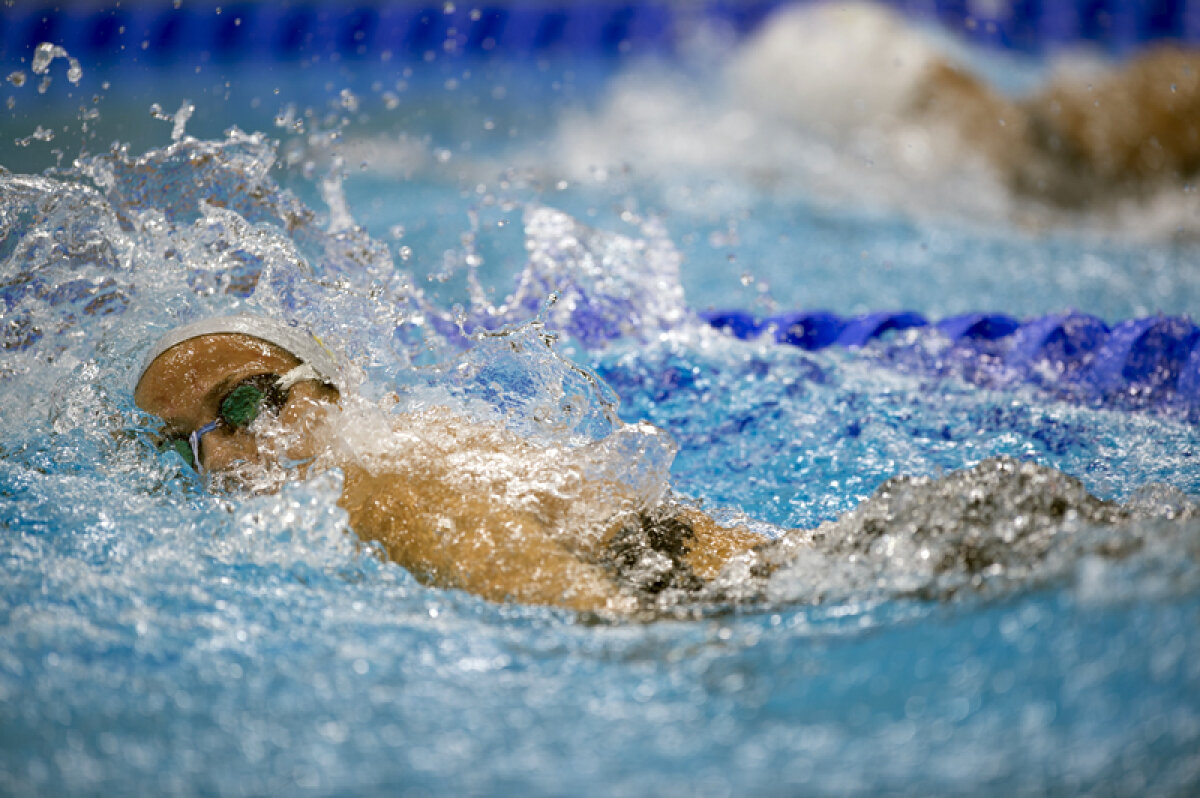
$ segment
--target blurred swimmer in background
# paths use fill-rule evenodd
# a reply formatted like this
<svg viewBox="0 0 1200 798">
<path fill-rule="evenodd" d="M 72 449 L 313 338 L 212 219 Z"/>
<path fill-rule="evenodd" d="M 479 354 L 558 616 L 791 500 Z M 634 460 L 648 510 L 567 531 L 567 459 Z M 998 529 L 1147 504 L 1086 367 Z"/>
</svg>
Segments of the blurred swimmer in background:
<svg viewBox="0 0 1200 798">
<path fill-rule="evenodd" d="M 172 450 L 219 488 L 237 492 L 272 490 L 286 481 L 337 467 L 345 475 L 339 503 L 359 537 L 381 543 L 388 556 L 425 583 L 469 591 L 485 598 L 615 614 L 668 611 L 679 606 L 761 600 L 770 574 L 808 552 L 879 557 L 879 539 L 902 527 L 937 555 L 933 567 L 974 575 L 999 567 L 1021 567 L 1046 555 L 1063 525 L 1114 525 L 1130 517 L 1128 508 L 1090 496 L 1078 481 L 1050 468 L 998 458 L 936 480 L 900 477 L 889 480 L 855 510 L 814 530 L 790 530 L 773 539 L 741 527 L 725 527 L 692 505 L 674 498 L 646 501 L 621 481 L 587 477 L 588 446 L 572 448 L 531 442 L 500 425 L 471 421 L 444 407 L 423 407 L 402 413 L 349 413 L 338 361 L 309 331 L 267 317 L 231 316 L 203 320 L 167 333 L 151 350 L 134 386 L 135 404 L 164 422 L 158 448 Z"/>
<path fill-rule="evenodd" d="M 964 140 L 973 141 L 1014 192 L 1066 207 L 1082 207 L 1099 197 L 1124 196 L 1140 197 L 1162 185 L 1183 185 L 1200 173 L 1200 54 L 1164 46 L 1143 53 L 1123 65 L 1104 70 L 1088 79 L 1057 79 L 1031 97 L 1010 100 L 994 92 L 977 77 L 947 62 L 934 63 L 913 98 L 912 112 L 923 117 L 948 120 L 957 125 Z"/>
<path fill-rule="evenodd" d="M 1064 60 L 1039 90 L 1025 96 L 1002 95 L 926 35 L 883 7 L 867 2 L 800 5 L 777 13 L 743 49 L 732 69 L 737 88 L 756 106 L 837 140 L 864 128 L 892 131 L 899 158 L 936 158 L 962 162 L 981 160 L 1013 194 L 1064 209 L 1081 209 L 1127 198 L 1142 199 L 1160 189 L 1183 186 L 1200 174 L 1200 53 L 1160 44 L 1118 64 Z"/>
</svg>

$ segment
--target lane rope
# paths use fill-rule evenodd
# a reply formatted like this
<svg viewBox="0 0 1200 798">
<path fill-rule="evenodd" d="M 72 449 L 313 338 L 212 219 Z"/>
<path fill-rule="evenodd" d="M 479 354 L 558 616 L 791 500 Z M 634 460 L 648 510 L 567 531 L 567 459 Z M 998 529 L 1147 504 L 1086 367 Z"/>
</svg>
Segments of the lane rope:
<svg viewBox="0 0 1200 798">
<path fill-rule="evenodd" d="M 1123 321 L 1111 327 L 1098 317 L 1078 312 L 1065 312 L 1023 320 L 999 313 L 969 313 L 931 321 L 913 311 L 888 311 L 845 317 L 823 310 L 789 312 L 763 318 L 742 310 L 710 310 L 699 315 L 712 326 L 743 340 L 763 338 L 809 351 L 835 347 L 856 350 L 891 367 L 910 373 L 958 376 L 980 386 L 1002 388 L 1022 383 L 1033 385 L 1059 399 L 1100 407 L 1171 410 L 1194 423 L 1200 423 L 1200 329 L 1186 316 L 1153 316 Z"/>
</svg>

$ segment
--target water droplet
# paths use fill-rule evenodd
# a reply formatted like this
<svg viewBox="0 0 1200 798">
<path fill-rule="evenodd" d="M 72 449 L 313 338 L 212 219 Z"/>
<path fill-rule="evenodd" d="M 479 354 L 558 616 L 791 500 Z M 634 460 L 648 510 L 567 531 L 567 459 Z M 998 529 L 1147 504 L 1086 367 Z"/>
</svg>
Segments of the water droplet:
<svg viewBox="0 0 1200 798">
<path fill-rule="evenodd" d="M 34 141 L 48 142 L 54 139 L 54 134 L 51 130 L 38 125 L 33 133 L 26 137 L 14 140 L 17 146 L 26 147 Z"/>
<path fill-rule="evenodd" d="M 190 101 L 184 100 L 176 113 L 172 118 L 173 126 L 171 137 L 172 141 L 178 142 L 184 137 L 186 125 L 196 107 Z"/>
<path fill-rule="evenodd" d="M 36 47 L 34 56 L 32 61 L 31 68 L 34 74 L 43 74 L 47 71 L 52 60 L 60 54 L 65 55 L 65 49 L 48 42 L 43 42 Z"/>
</svg>

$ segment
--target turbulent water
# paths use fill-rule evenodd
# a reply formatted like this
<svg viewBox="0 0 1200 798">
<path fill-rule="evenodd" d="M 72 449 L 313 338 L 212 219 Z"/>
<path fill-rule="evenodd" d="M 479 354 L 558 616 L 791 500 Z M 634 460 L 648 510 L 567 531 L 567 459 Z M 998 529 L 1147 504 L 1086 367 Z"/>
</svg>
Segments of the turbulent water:
<svg viewBox="0 0 1200 798">
<path fill-rule="evenodd" d="M 854 628 L 883 628 L 892 636 L 933 633 L 929 619 L 910 629 L 906 616 L 928 617 L 942 601 L 1012 600 L 1017 619 L 1067 617 L 1033 599 L 1048 586 L 1067 586 L 1054 602 L 1080 603 L 1103 626 L 1130 612 L 1152 613 L 1168 626 L 1144 644 L 1173 701 L 1145 761 L 1170 761 L 1193 740 L 1194 685 L 1183 618 L 1200 582 L 1194 515 L 1196 430 L 1177 421 L 1044 404 L 1032 394 L 995 394 L 944 381 L 937 387 L 848 354 L 820 356 L 728 339 L 696 322 L 682 299 L 677 250 L 654 222 L 606 233 L 541 204 L 520 208 L 528 258 L 505 301 L 440 307 L 359 227 L 337 229 L 270 178 L 273 148 L 265 138 L 235 132 L 223 141 L 183 140 L 139 156 L 119 150 L 43 176 L 4 174 L 5 413 L 3 435 L 5 694 L 6 790 L 106 790 L 151 783 L 168 792 L 228 792 L 348 783 L 455 784 L 477 792 L 559 782 L 509 771 L 502 760 L 451 776 L 480 744 L 521 756 L 491 736 L 516 723 L 544 723 L 598 688 L 608 697 L 586 710 L 593 728 L 617 737 L 591 760 L 596 775 L 643 744 L 619 719 L 641 700 L 628 677 L 644 667 L 661 734 L 624 791 L 666 785 L 662 764 L 729 741 L 742 749 L 713 783 L 756 784 L 757 763 L 804 750 L 852 763 L 867 750 L 833 726 L 790 737 L 758 714 L 777 700 L 802 713 L 811 689 L 784 699 L 795 670 L 777 657 L 794 644 L 827 646 L 843 635 L 871 646 Z M 798 547 L 795 532 L 764 553 L 769 563 L 735 562 L 700 605 L 755 609 L 720 626 L 585 631 L 554 611 L 499 607 L 419 585 L 347 534 L 336 472 L 258 498 L 216 497 L 147 439 L 156 423 L 132 407 L 129 385 L 154 337 L 180 321 L 234 309 L 302 320 L 349 357 L 362 396 L 407 407 L 441 404 L 549 447 L 591 447 L 599 472 L 622 473 L 650 501 L 664 491 L 670 467 L 675 491 L 703 500 L 722 517 L 780 538 L 783 527 L 815 528 Z M 463 706 L 451 728 L 420 707 L 448 706 L 457 679 L 478 686 L 498 678 L 498 694 L 528 706 L 488 720 Z M 893 481 L 843 520 L 834 521 L 895 474 L 935 475 L 993 454 L 1030 458 L 1083 477 L 1083 484 L 1008 461 L 944 481 Z M 1085 725 L 1060 728 L 1039 697 L 1021 721 L 1054 734 L 1101 734 L 1127 746 L 1129 730 L 1084 713 Z M 797 771 L 795 783 L 827 788 L 899 784 L 913 771 L 849 781 Z M 551 679 L 541 699 L 503 687 L 514 667 Z M 1025 626 L 989 605 L 935 622 Z M 944 723 L 1005 723 L 968 704 L 936 710 Z M 913 755 L 932 742 L 917 715 L 893 744 Z M 406 746 L 403 759 L 380 772 L 354 766 L 397 743 Z M 525 767 L 555 770 L 558 755 L 534 736 Z M 564 337 L 602 377 L 559 356 L 549 329 Z M 1050 772 L 1098 779 L 1105 766 L 1044 765 Z M 660 748 L 695 722 L 707 729 L 694 745 Z M 317 705 L 296 703 L 287 692 L 309 682 L 319 691 Z M 572 677 L 559 669 L 581 655 L 591 677 Z M 1035 650 L 1050 643 L 1049 631 L 1019 632 Z M 674 437 L 641 433 L 635 419 L 650 419 Z M 274 707 L 260 722 L 242 714 L 242 705 Z M 421 755 L 415 728 L 432 735 L 436 749 Z M 1156 687 L 1117 701 L 1165 700 Z M 237 754 L 213 735 L 222 727 L 237 737 Z M 709 696 L 684 712 L 688 688 Z M 410 706 L 401 682 L 429 698 Z M 1100 505 L 1083 487 L 1099 494 L 1132 505 Z M 240 765 L 230 771 L 212 764 L 231 755 Z M 871 684 L 887 670 L 864 663 Z M 949 772 L 930 783 L 964 784 Z M 500 335 L 470 332 L 509 323 Z M 709 674 L 685 689 L 695 667 Z"/>
<path fill-rule="evenodd" d="M 880 305 L 893 291 L 822 265 L 822 252 L 863 228 L 944 294 L 932 311 L 980 301 L 976 286 L 996 278 L 985 250 L 943 285 L 938 261 L 903 237 L 941 240 L 871 216 L 851 222 L 796 204 L 758 221 L 732 213 L 709 235 L 731 194 L 699 209 L 668 189 L 666 219 L 623 200 L 612 214 L 588 210 L 630 186 L 605 175 L 584 191 L 535 190 L 509 173 L 476 193 L 472 160 L 463 213 L 428 220 L 421 176 L 399 189 L 277 166 L 282 152 L 268 136 L 233 131 L 213 140 L 187 137 L 181 115 L 171 143 L 136 153 L 123 146 L 40 174 L 0 173 L 0 289 L 4 303 L 0 438 L 0 792 L 15 794 L 304 794 L 377 793 L 691 795 L 989 792 L 1187 795 L 1200 781 L 1200 648 L 1193 630 L 1200 605 L 1199 432 L 1180 418 L 1072 407 L 1027 388 L 988 391 L 947 377 L 893 372 L 869 351 L 809 353 L 764 341 L 740 342 L 700 324 L 690 308 L 727 296 L 732 275 L 725 251 L 753 252 L 770 272 L 772 247 L 737 243 L 757 223 L 782 243 L 793 215 L 818 234 L 785 242 L 809 261 L 807 291 Z M 368 433 L 400 411 L 442 406 L 529 444 L 503 471 L 550 483 L 582 459 L 594 478 L 620 480 L 641 503 L 686 500 L 775 542 L 733 563 L 712 587 L 638 623 L 507 604 L 423 585 L 348 532 L 337 470 L 261 495 L 217 494 L 150 441 L 158 423 L 132 406 L 131 384 L 155 338 L 182 321 L 239 310 L 303 322 L 346 358 L 353 388 L 339 444 L 404 448 Z M 1186 248 L 1161 243 L 1141 260 L 1113 257 L 1085 287 L 1054 282 L 1055 247 L 1087 261 L 1071 239 L 1033 242 L 1037 288 L 991 298 L 1061 306 L 1095 291 L 1111 314 L 1195 297 Z M 555 135 L 564 176 L 585 128 L 632 156 L 638 135 L 604 130 L 607 120 L 637 120 L 629 109 L 563 117 Z M 364 190 L 401 207 L 412 231 L 387 239 L 354 203 Z M 662 114 L 656 80 L 613 86 L 614 107 L 631 95 Z M 969 251 L 989 234 L 954 232 L 951 250 Z M 1159 258 L 1163 285 L 1137 277 Z M 709 241 L 707 258 L 695 258 L 694 237 Z M 716 164 L 735 186 L 747 175 Z"/>
<path fill-rule="evenodd" d="M 412 276 L 392 267 L 388 252 L 356 226 L 334 230 L 268 176 L 274 153 L 267 140 L 234 132 L 225 142 L 182 141 L 139 157 L 118 150 L 52 176 L 5 176 L 8 261 L 6 349 L 12 353 L 6 381 L 26 391 L 39 385 L 53 403 L 48 416 L 55 436 L 83 436 L 105 453 L 101 462 L 159 480 L 175 463 L 136 452 L 140 433 L 155 426 L 129 406 L 128 389 L 155 334 L 181 321 L 240 309 L 301 321 L 349 358 L 366 395 L 390 395 L 387 406 L 403 409 L 441 403 L 476 421 L 497 421 L 544 447 L 525 455 L 542 460 L 556 447 L 586 444 L 593 478 L 619 478 L 650 504 L 663 495 L 676 444 L 648 429 L 619 421 L 616 395 L 600 378 L 556 355 L 547 326 L 596 354 L 598 367 L 623 394 L 652 403 L 648 416 L 682 400 L 686 415 L 711 402 L 710 394 L 684 382 L 670 397 L 636 379 L 668 380 L 671 370 L 655 362 L 654 350 L 682 348 L 685 364 L 707 348 L 738 350 L 689 314 L 680 288 L 679 255 L 662 229 L 647 221 L 633 236 L 593 230 L 560 211 L 532 204 L 523 213 L 528 262 L 505 301 L 444 310 L 424 297 Z M 846 391 L 841 363 L 802 362 L 771 367 L 772 352 L 761 364 L 768 390 L 782 390 L 771 406 L 777 429 L 745 430 L 764 403 L 763 393 L 747 391 L 738 367 L 719 367 L 737 383 L 715 419 L 664 418 L 665 428 L 687 434 L 696 424 L 711 423 L 714 429 L 698 432 L 719 439 L 745 437 L 758 450 L 795 445 L 784 429 L 798 430 L 796 412 L 844 414 L 848 398 L 811 396 L 831 383 Z M 904 457 L 889 457 L 882 471 L 864 459 L 837 467 L 857 489 L 841 499 L 844 510 L 875 481 L 898 470 L 924 471 L 917 446 Z M 343 449 L 388 449 L 386 438 L 365 415 L 340 424 Z M 28 417 L 13 413 L 22 448 L 46 446 L 45 407 L 27 399 Z M 995 505 L 997 520 L 1024 514 L 1005 486 L 980 480 L 976 489 Z M 502 472 L 535 492 L 550 473 L 515 456 Z M 736 432 L 718 418 L 748 399 L 753 406 Z M 621 355 L 632 364 L 605 354 L 613 341 L 650 347 L 651 353 Z M 878 458 L 886 451 L 853 419 L 863 455 Z M 768 518 L 774 523 L 811 525 L 823 519 L 817 514 Z M 1040 429 L 1021 447 L 999 447 L 997 453 L 1034 454 Z M 1086 506 L 1071 493 L 1053 492 L 1072 514 Z M 1085 435 L 1067 449 L 1080 460 L 1091 455 Z M 754 494 L 732 498 L 731 506 L 757 507 Z M 996 530 L 988 535 L 1019 553 L 1018 543 Z M 785 476 L 798 486 L 810 484 L 813 476 L 794 472 Z M 832 590 L 819 580 L 809 588 L 818 597 Z M 497 329 L 508 323 L 507 332 L 471 335 L 470 330 Z M 820 454 L 828 457 L 842 443 L 832 439 Z M 1022 434 L 1016 422 L 1002 420 L 1014 438 Z M 965 465 L 958 450 L 943 466 Z M 947 493 L 971 493 L 972 487 L 955 485 Z M 837 569 L 816 569 L 839 579 Z M 712 488 L 690 485 L 701 496 Z"/>
</svg>

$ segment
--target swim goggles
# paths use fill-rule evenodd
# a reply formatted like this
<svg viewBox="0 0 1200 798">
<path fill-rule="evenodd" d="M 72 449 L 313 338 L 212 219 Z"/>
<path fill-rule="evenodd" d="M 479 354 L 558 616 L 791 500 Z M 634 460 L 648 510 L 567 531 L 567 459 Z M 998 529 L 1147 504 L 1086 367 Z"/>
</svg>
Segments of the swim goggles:
<svg viewBox="0 0 1200 798">
<path fill-rule="evenodd" d="M 251 376 L 238 383 L 220 401 L 217 418 L 193 431 L 186 437 L 178 436 L 167 439 L 159 447 L 159 451 L 174 451 L 191 467 L 202 474 L 201 444 L 204 436 L 217 429 L 247 429 L 261 414 L 276 415 L 286 403 L 291 389 L 295 384 L 307 380 L 324 381 L 319 373 L 309 364 L 303 364 L 282 375 L 268 373 Z"/>
</svg>

